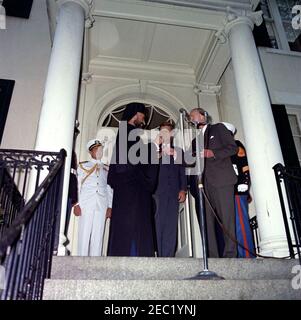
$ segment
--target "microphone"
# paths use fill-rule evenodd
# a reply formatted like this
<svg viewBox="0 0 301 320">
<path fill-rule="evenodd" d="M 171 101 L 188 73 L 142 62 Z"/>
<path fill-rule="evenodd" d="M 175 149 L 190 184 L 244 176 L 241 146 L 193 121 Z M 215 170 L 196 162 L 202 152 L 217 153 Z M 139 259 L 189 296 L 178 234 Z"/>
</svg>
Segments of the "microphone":
<svg viewBox="0 0 301 320">
<path fill-rule="evenodd" d="M 184 120 L 189 124 L 194 126 L 197 125 L 199 125 L 193 121 L 190 120 L 190 117 L 188 112 L 185 108 L 181 108 L 180 107 L 179 112 L 183 114 Z"/>
<path fill-rule="evenodd" d="M 186 116 L 188 116 L 188 113 L 186 109 L 185 108 L 181 108 L 180 107 L 179 112 L 185 115 Z"/>
</svg>

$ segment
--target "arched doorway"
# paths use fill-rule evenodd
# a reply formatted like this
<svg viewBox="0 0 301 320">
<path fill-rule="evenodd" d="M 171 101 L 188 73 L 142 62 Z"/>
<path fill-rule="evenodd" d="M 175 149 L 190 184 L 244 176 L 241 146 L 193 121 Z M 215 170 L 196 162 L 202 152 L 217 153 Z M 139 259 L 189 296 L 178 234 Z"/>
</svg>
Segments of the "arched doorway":
<svg viewBox="0 0 301 320">
<path fill-rule="evenodd" d="M 97 134 L 97 138 L 104 142 L 105 147 L 104 150 L 104 162 L 109 164 L 112 154 L 118 129 L 119 124 L 126 106 L 127 105 L 122 105 L 111 110 L 107 113 L 99 120 L 99 124 Z M 158 129 L 161 123 L 165 121 L 170 120 L 176 121 L 172 114 L 168 113 L 160 107 L 153 105 L 149 104 L 145 104 L 147 112 L 146 113 L 146 117 L 145 134 L 141 137 L 145 143 L 155 138 L 158 133 Z"/>
<path fill-rule="evenodd" d="M 89 138 L 94 137 L 104 142 L 105 145 L 103 161 L 109 165 L 112 154 L 117 134 L 119 123 L 122 117 L 123 111 L 128 103 L 137 101 L 144 103 L 147 109 L 146 126 L 145 130 L 146 134 L 141 137 L 146 142 L 154 139 L 158 133 L 158 128 L 161 123 L 167 120 L 171 119 L 177 123 L 178 121 L 178 112 L 179 104 L 163 103 L 159 105 L 155 103 L 150 103 L 151 99 L 144 100 L 140 99 L 130 99 L 128 98 L 104 104 L 103 100 L 94 105 L 98 105 L 98 113 L 95 109 L 94 118 L 94 134 L 89 133 Z M 201 241 L 197 219 L 195 214 L 194 201 L 190 198 L 180 207 L 178 229 L 178 247 L 176 256 L 181 257 L 201 257 Z M 72 239 L 72 255 L 76 255 L 77 241 L 77 226 L 75 221 Z M 104 234 L 103 249 L 103 255 L 106 255 L 109 232 L 109 220 Z M 93 120 L 91 114 L 90 116 L 90 124 Z"/>
</svg>

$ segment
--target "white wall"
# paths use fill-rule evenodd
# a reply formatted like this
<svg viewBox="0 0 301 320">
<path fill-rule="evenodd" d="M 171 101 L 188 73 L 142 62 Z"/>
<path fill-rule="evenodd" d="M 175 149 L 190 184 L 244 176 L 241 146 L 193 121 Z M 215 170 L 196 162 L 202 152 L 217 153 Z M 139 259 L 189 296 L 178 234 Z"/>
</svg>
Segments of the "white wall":
<svg viewBox="0 0 301 320">
<path fill-rule="evenodd" d="M 16 81 L 10 106 L 3 137 L 1 147 L 8 148 L 33 149 L 35 142 L 37 128 L 43 96 L 44 87 L 48 66 L 51 48 L 46 4 L 46 0 L 34 0 L 30 18 L 26 19 L 11 17 L 7 17 L 7 21 L 6 30 L 0 30 L 0 79 L 11 79 Z"/>
<path fill-rule="evenodd" d="M 259 52 L 266 79 L 271 101 L 274 104 L 281 104 L 297 106 L 301 106 L 301 53 L 297 52 L 289 52 L 266 48 L 259 48 Z"/>
</svg>

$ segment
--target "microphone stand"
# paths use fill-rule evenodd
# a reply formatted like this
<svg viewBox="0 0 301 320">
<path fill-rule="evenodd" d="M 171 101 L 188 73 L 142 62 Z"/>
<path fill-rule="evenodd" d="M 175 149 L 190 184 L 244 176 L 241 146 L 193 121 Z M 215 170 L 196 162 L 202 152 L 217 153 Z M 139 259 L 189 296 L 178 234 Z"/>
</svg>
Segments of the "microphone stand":
<svg viewBox="0 0 301 320">
<path fill-rule="evenodd" d="M 201 151 L 199 138 L 198 131 L 198 124 L 194 123 L 196 142 L 196 159 L 197 179 L 198 193 L 199 209 L 199 213 L 200 227 L 202 243 L 203 257 L 203 270 L 195 276 L 186 280 L 224 280 L 224 278 L 218 275 L 214 272 L 209 270 L 207 250 L 208 246 L 207 241 L 207 233 L 206 218 L 204 209 L 203 192 L 204 188 L 203 186 L 202 179 L 203 171 L 201 165 L 200 153 Z"/>
</svg>

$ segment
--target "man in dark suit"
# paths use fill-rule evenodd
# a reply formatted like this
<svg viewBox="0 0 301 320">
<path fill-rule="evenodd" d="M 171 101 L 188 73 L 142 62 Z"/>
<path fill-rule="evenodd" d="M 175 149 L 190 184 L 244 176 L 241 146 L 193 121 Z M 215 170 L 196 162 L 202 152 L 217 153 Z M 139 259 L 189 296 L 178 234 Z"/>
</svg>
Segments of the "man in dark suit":
<svg viewBox="0 0 301 320">
<path fill-rule="evenodd" d="M 159 165 L 159 171 L 158 184 L 154 196 L 156 203 L 156 210 L 155 219 L 157 240 L 158 256 L 161 257 L 171 257 L 175 256 L 177 237 L 177 230 L 179 207 L 179 203 L 185 202 L 187 189 L 187 178 L 185 174 L 185 167 L 181 164 L 182 154 L 182 150 L 173 146 L 173 131 L 175 127 L 174 123 L 165 121 L 160 126 L 160 132 L 155 142 L 157 146 L 160 160 Z"/>
<path fill-rule="evenodd" d="M 235 237 L 235 219 L 234 196 L 234 186 L 237 182 L 237 178 L 232 165 L 231 157 L 237 153 L 238 148 L 233 137 L 223 124 L 220 123 L 212 125 L 208 123 L 208 114 L 203 108 L 195 108 L 190 113 L 190 120 L 197 125 L 200 130 L 200 134 L 195 138 L 204 138 L 204 147 L 200 155 L 196 155 L 196 140 L 192 140 L 192 152 L 197 156 L 204 158 L 204 167 L 202 179 L 204 189 L 212 207 L 212 209 L 208 203 L 205 198 L 205 205 L 208 239 L 209 257 L 218 257 L 218 251 L 215 230 L 215 218 L 212 210 L 213 207 L 224 227 L 229 233 Z M 226 235 L 224 235 L 225 248 L 224 248 L 223 257 L 237 257 L 237 245 Z M 199 216 L 198 185 L 196 176 L 191 176 L 190 182 L 191 186 L 191 192 L 196 200 L 196 208 Z"/>
</svg>

